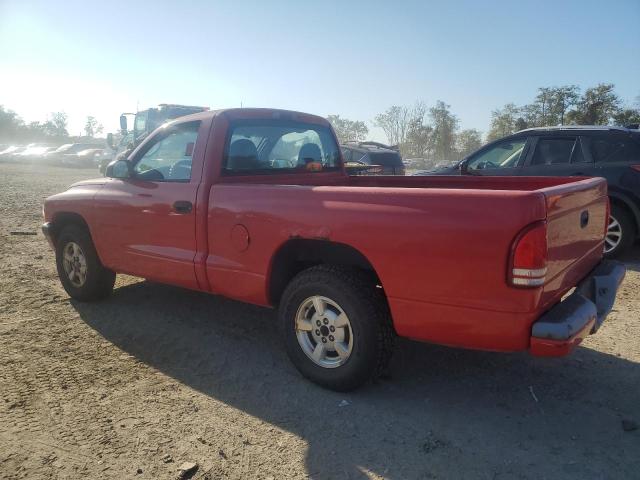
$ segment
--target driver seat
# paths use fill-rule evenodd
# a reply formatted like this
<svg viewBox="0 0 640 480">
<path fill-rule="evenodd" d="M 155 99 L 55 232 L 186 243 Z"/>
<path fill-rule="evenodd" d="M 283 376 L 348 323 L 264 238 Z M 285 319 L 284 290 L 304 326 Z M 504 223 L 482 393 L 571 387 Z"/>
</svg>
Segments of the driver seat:
<svg viewBox="0 0 640 480">
<path fill-rule="evenodd" d="M 322 158 L 321 150 L 318 145 L 314 143 L 307 143 L 302 146 L 299 152 L 298 157 L 297 164 L 297 168 L 306 168 L 309 163 L 317 162 L 321 164 Z"/>
<path fill-rule="evenodd" d="M 248 139 L 239 139 L 230 144 L 226 169 L 235 170 L 247 170 L 259 168 L 258 155 L 257 149 L 254 143 Z"/>
</svg>

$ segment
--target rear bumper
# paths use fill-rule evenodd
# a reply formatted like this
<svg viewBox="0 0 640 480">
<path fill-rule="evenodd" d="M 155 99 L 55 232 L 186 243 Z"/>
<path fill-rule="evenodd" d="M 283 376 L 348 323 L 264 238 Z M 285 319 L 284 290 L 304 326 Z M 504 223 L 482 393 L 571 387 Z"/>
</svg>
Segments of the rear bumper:
<svg viewBox="0 0 640 480">
<path fill-rule="evenodd" d="M 596 332 L 600 327 L 611 310 L 613 306 L 618 288 L 626 273 L 626 269 L 621 263 L 612 261 L 602 261 L 590 274 L 579 283 L 574 292 L 538 319 L 532 326 L 530 342 L 530 354 L 538 356 L 560 356 L 567 355 L 587 336 Z"/>
</svg>

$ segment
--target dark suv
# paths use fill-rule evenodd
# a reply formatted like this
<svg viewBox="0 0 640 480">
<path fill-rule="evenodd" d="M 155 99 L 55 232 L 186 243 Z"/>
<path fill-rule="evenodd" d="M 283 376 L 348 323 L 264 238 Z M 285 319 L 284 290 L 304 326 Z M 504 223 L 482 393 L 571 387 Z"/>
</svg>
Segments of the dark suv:
<svg viewBox="0 0 640 480">
<path fill-rule="evenodd" d="M 611 215 L 605 245 L 606 256 L 614 257 L 634 243 L 640 230 L 640 131 L 634 128 L 587 126 L 563 127 L 527 129 L 488 144 L 453 166 L 419 174 L 452 175 L 458 174 L 481 175 L 559 176 L 587 176 L 604 177 L 608 182 L 608 189 L 611 202 Z"/>
<path fill-rule="evenodd" d="M 341 145 L 344 161 L 350 174 L 405 175 L 405 167 L 398 151 L 392 147 L 376 142 L 348 142 Z M 368 169 L 366 166 L 372 166 Z"/>
</svg>

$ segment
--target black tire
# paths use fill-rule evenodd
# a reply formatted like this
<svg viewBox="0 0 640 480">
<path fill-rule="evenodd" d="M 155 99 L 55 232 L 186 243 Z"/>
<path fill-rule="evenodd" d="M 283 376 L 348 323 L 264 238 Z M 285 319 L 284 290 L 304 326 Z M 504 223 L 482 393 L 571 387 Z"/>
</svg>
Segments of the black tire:
<svg viewBox="0 0 640 480">
<path fill-rule="evenodd" d="M 284 291 L 279 308 L 279 321 L 287 352 L 292 362 L 303 376 L 323 387 L 337 391 L 347 391 L 352 390 L 377 377 L 386 371 L 393 349 L 394 334 L 387 304 L 380 290 L 369 276 L 360 271 L 337 266 L 321 265 L 302 271 L 291 281 Z M 325 368 L 313 362 L 303 350 L 296 334 L 296 315 L 301 305 L 312 296 L 320 296 L 328 298 L 337 303 L 348 317 L 353 335 L 353 346 L 350 354 L 343 365 L 332 368 Z"/>
<path fill-rule="evenodd" d="M 74 299 L 85 302 L 100 300 L 110 295 L 114 287 L 116 273 L 102 266 L 89 233 L 86 228 L 75 225 L 70 225 L 62 229 L 56 240 L 56 261 L 58 276 L 66 292 Z M 64 251 L 71 241 L 77 244 L 81 249 L 86 261 L 86 279 L 82 285 L 78 286 L 73 284 L 66 271 L 63 263 Z"/>
<path fill-rule="evenodd" d="M 605 253 L 605 257 L 610 258 L 616 258 L 630 248 L 633 244 L 637 235 L 635 223 L 627 209 L 617 204 L 612 204 L 610 213 L 611 217 L 617 221 L 620 227 L 620 231 L 621 235 L 619 243 L 611 250 Z"/>
</svg>

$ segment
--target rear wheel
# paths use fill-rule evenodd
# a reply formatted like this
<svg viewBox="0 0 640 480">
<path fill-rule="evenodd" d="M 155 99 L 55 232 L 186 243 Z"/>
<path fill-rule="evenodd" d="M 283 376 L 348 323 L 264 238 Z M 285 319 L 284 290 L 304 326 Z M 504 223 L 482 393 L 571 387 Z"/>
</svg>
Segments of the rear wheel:
<svg viewBox="0 0 640 480">
<path fill-rule="evenodd" d="M 82 301 L 92 301 L 101 299 L 107 296 L 112 292 L 115 281 L 115 273 L 101 264 L 90 236 L 86 229 L 75 225 L 64 227 L 56 239 L 56 260 L 58 275 L 65 290 L 72 298 Z"/>
<path fill-rule="evenodd" d="M 628 211 L 623 207 L 613 204 L 611 208 L 607 232 L 605 238 L 605 256 L 609 258 L 617 257 L 632 245 L 636 236 L 636 230 L 635 225 Z"/>
<path fill-rule="evenodd" d="M 393 332 L 387 305 L 380 291 L 365 273 L 341 267 L 324 265 L 310 268 L 298 274 L 287 287 L 283 295 L 279 313 L 281 326 L 288 355 L 296 367 L 305 377 L 322 386 L 336 391 L 346 391 L 354 389 L 384 372 L 390 359 L 393 346 Z"/>
</svg>

